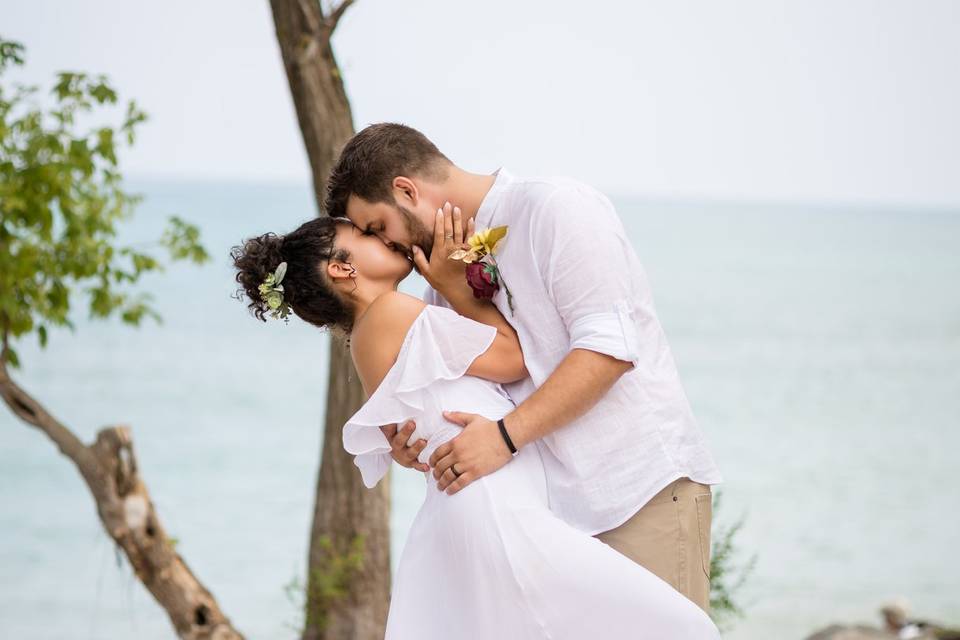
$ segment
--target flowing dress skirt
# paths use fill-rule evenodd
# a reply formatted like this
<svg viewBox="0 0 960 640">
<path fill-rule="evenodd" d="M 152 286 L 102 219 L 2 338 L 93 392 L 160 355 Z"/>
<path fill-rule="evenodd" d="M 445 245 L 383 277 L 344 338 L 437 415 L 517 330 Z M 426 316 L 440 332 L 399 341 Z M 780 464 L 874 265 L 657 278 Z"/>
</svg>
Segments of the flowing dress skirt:
<svg viewBox="0 0 960 640">
<path fill-rule="evenodd" d="M 708 615 L 660 578 L 597 539 L 571 527 L 553 515 L 547 507 L 543 466 L 537 446 L 528 446 L 497 472 L 479 479 L 452 496 L 439 491 L 431 474 L 427 474 L 427 496 L 415 519 L 403 550 L 394 582 L 386 636 L 387 640 L 410 640 L 641 639 L 715 639 L 721 636 Z"/>
</svg>

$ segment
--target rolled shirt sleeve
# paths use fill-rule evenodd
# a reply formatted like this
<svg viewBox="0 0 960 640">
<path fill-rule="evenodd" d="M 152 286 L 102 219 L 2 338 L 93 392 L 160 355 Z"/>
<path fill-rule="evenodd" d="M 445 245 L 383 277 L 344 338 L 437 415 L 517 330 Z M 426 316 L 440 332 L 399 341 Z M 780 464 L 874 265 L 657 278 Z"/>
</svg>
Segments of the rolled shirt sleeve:
<svg viewBox="0 0 960 640">
<path fill-rule="evenodd" d="M 637 309 L 632 273 L 639 265 L 622 225 L 610 201 L 601 193 L 588 187 L 569 186 L 559 189 L 547 199 L 536 215 L 532 244 L 538 266 L 546 288 L 565 324 L 570 338 L 569 349 L 585 349 L 605 354 L 638 366 L 640 357 Z"/>
<path fill-rule="evenodd" d="M 632 310 L 626 301 L 619 300 L 614 303 L 612 312 L 588 314 L 573 319 L 569 326 L 570 338 L 570 350 L 579 348 L 606 354 L 637 366 L 639 359 L 638 336 Z"/>
</svg>

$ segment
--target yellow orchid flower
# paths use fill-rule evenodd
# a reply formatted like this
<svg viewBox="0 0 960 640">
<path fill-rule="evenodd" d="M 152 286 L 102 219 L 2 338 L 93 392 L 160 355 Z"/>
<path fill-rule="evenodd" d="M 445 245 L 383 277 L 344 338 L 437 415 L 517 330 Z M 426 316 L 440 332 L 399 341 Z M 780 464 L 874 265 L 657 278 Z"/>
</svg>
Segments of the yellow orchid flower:
<svg viewBox="0 0 960 640">
<path fill-rule="evenodd" d="M 498 244 L 507 234 L 507 226 L 499 226 L 480 231 L 469 238 L 468 242 L 473 252 L 487 254 L 493 254 Z"/>
</svg>

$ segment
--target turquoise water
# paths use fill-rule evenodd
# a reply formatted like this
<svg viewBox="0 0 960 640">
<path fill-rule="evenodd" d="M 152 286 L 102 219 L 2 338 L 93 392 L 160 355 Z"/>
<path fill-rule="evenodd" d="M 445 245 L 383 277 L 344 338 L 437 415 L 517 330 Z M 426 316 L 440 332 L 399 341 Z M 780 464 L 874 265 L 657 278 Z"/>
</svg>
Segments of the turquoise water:
<svg viewBox="0 0 960 640">
<path fill-rule="evenodd" d="M 655 202 L 614 199 L 653 283 L 659 315 L 670 339 L 690 400 L 727 479 L 719 522 L 747 515 L 740 547 L 758 555 L 757 569 L 741 593 L 748 613 L 725 637 L 736 639 L 797 638 L 834 620 L 873 622 L 881 600 L 904 595 L 920 615 L 960 622 L 960 562 L 953 550 L 960 537 L 960 487 L 953 476 L 960 444 L 960 212 L 784 205 Z M 303 574 L 324 404 L 327 351 L 326 335 L 302 323 L 256 322 L 234 298 L 229 248 L 251 234 L 288 231 L 314 213 L 306 185 L 151 182 L 134 186 L 148 197 L 124 233 L 129 243 L 155 239 L 168 213 L 199 222 L 214 263 L 201 267 L 179 264 L 141 281 L 166 321 L 136 329 L 113 322 L 86 322 L 84 307 L 74 310 L 79 332 L 53 331 L 45 352 L 32 339 L 18 346 L 25 367 L 16 378 L 86 441 L 106 424 L 130 424 L 142 470 L 162 520 L 186 560 L 239 628 L 251 638 L 294 638 L 295 611 L 283 586 Z M 0 413 L 0 638 L 169 638 L 174 636 L 164 614 L 117 557 L 96 516 L 93 502 L 75 469 L 42 434 Z M 402 470 L 394 482 L 394 561 L 422 494 L 422 477 Z M 419 294 L 423 283 L 412 278 L 403 288 Z"/>
</svg>

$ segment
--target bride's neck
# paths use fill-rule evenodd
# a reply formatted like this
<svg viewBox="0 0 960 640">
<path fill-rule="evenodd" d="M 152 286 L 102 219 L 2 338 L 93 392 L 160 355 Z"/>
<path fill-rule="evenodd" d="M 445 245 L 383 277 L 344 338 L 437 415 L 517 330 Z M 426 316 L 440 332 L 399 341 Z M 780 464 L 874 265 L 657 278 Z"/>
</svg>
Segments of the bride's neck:
<svg viewBox="0 0 960 640">
<path fill-rule="evenodd" d="M 397 289 L 398 283 L 391 285 L 385 285 L 377 287 L 369 285 L 357 290 L 353 295 L 354 325 L 359 321 L 371 304 L 382 295 Z"/>
</svg>

